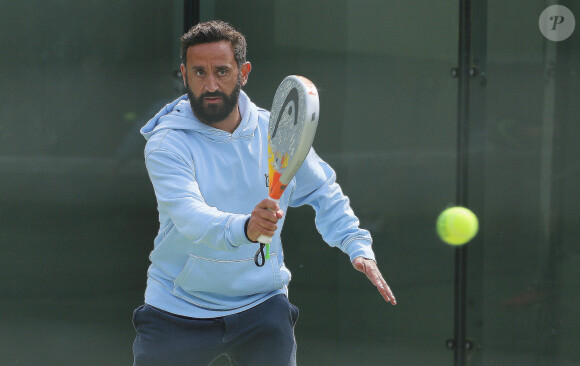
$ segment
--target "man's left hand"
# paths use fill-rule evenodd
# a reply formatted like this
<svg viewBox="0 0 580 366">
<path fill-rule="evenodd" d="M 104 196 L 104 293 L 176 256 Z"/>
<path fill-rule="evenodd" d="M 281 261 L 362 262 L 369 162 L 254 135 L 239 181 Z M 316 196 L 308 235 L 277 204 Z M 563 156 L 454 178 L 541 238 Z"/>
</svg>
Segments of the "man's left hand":
<svg viewBox="0 0 580 366">
<path fill-rule="evenodd" d="M 356 257 L 352 263 L 354 268 L 361 272 L 363 272 L 378 290 L 385 300 L 393 305 L 397 305 L 396 299 L 393 293 L 380 272 L 375 261 L 361 257 Z"/>
</svg>

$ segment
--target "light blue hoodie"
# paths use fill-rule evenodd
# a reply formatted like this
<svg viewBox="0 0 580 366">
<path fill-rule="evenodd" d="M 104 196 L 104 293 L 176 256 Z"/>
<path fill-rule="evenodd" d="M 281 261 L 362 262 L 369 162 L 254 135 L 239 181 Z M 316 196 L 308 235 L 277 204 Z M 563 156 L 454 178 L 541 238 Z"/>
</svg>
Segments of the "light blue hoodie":
<svg viewBox="0 0 580 366">
<path fill-rule="evenodd" d="M 157 197 L 160 226 L 150 257 L 145 303 L 178 315 L 200 318 L 220 317 L 246 310 L 277 294 L 286 293 L 291 277 L 290 271 L 285 267 L 280 234 L 284 218 L 278 222 L 278 230 L 271 243 L 271 257 L 262 268 L 254 264 L 254 255 L 259 247 L 245 236 L 244 225 L 254 207 L 268 195 L 267 180 L 268 169 L 267 152 L 267 140 L 269 112 L 254 105 L 245 93 L 241 91 L 239 103 L 242 121 L 232 134 L 209 126 L 201 122 L 193 115 L 187 96 L 183 96 L 165 107 L 140 130 L 147 141 L 145 152 L 146 166 Z M 311 150 L 304 163 L 280 199 L 280 208 L 287 213 L 287 208 L 310 204 L 316 211 L 315 223 L 324 240 L 331 246 L 339 248 L 353 259 L 359 256 L 374 259 L 370 233 L 359 228 L 359 222 L 350 207 L 349 201 L 335 181 L 335 172 Z"/>
</svg>

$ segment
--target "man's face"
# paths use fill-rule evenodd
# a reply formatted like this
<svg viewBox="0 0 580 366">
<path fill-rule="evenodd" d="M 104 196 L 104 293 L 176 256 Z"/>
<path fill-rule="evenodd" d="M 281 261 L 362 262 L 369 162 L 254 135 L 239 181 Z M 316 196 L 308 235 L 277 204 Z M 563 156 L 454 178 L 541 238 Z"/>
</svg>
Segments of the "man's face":
<svg viewBox="0 0 580 366">
<path fill-rule="evenodd" d="M 244 66 L 239 70 L 230 44 L 225 41 L 220 42 L 201 44 L 190 47 L 187 52 L 187 66 L 182 65 L 182 72 L 193 112 L 200 121 L 210 125 L 221 122 L 237 111 L 238 99 L 241 88 L 246 82 L 248 72 L 244 72 Z"/>
</svg>

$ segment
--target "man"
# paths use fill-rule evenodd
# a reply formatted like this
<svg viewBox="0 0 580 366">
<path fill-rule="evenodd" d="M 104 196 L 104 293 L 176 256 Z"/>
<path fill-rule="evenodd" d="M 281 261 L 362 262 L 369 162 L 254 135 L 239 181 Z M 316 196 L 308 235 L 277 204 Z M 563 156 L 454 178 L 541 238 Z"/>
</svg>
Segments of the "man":
<svg viewBox="0 0 580 366">
<path fill-rule="evenodd" d="M 163 109 L 140 130 L 147 140 L 145 151 L 146 166 L 155 191 L 158 204 L 160 227 L 150 259 L 144 305 L 135 310 L 133 319 L 137 334 L 133 348 L 136 365 L 208 365 L 220 355 L 226 355 L 235 365 L 294 365 L 296 361 L 294 327 L 299 310 L 288 301 L 287 294 L 290 272 L 285 266 L 280 233 L 287 207 L 308 204 L 316 209 L 316 225 L 326 242 L 339 248 L 349 256 L 355 268 L 366 274 L 387 302 L 396 303 L 395 298 L 376 266 L 369 232 L 360 228 L 346 198 L 335 181 L 334 171 L 311 150 L 278 204 L 266 199 L 268 192 L 264 177 L 268 172 L 267 150 L 268 112 L 255 106 L 241 89 L 248 81 L 251 65 L 246 59 L 245 37 L 225 22 L 213 21 L 196 25 L 182 37 L 182 76 L 188 93 Z M 256 241 L 261 234 L 272 237 L 271 257 L 262 268 L 255 265 L 254 255 L 259 245 Z"/>
</svg>

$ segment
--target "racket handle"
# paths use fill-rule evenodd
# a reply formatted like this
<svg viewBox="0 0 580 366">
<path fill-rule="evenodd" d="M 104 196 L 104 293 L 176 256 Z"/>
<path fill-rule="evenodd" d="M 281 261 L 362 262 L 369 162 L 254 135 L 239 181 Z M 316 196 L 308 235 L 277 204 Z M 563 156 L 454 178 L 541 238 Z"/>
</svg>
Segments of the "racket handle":
<svg viewBox="0 0 580 366">
<path fill-rule="evenodd" d="M 265 235 L 260 235 L 257 239 L 258 242 L 260 243 L 269 245 L 271 243 L 272 237 L 269 237 Z"/>
<path fill-rule="evenodd" d="M 265 253 L 264 257 L 265 259 L 269 259 L 270 257 L 270 245 L 272 238 L 264 235 L 260 235 L 257 240 L 261 245 L 265 245 L 266 250 Z"/>
<path fill-rule="evenodd" d="M 270 258 L 270 244 L 273 238 L 265 235 L 260 235 L 257 239 L 258 242 L 266 245 L 266 249 L 265 258 L 268 259 Z"/>
<path fill-rule="evenodd" d="M 270 244 L 272 240 L 272 237 L 269 237 L 265 235 L 260 235 L 257 239 L 258 242 L 262 244 L 266 244 L 266 249 L 265 258 L 268 259 L 270 258 Z M 278 203 L 280 202 L 278 201 L 280 200 L 269 197 L 267 198 L 273 202 Z"/>
</svg>

